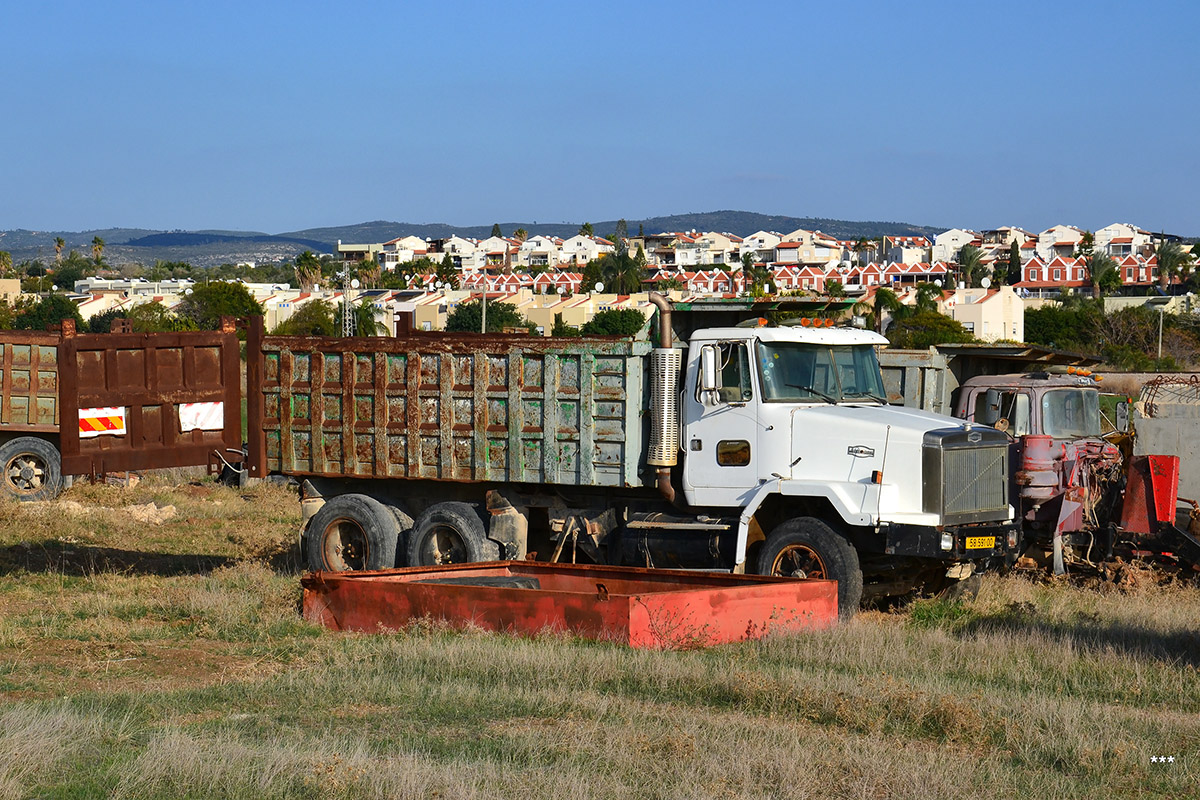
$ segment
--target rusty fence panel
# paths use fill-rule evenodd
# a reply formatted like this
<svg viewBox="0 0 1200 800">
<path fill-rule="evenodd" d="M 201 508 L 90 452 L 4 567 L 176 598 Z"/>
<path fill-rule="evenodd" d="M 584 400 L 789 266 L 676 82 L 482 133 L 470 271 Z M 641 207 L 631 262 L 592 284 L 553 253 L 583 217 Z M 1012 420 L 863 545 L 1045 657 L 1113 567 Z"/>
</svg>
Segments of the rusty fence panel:
<svg viewBox="0 0 1200 800">
<path fill-rule="evenodd" d="M 7 431 L 58 433 L 58 372 L 57 349 L 59 335 L 54 333 L 25 331 L 4 331 L 0 340 L 0 428 Z"/>
<path fill-rule="evenodd" d="M 617 338 L 553 339 L 527 335 L 416 333 L 395 337 L 337 338 L 263 335 L 261 318 L 252 319 L 248 347 L 250 475 L 283 474 L 623 486 L 639 485 L 645 407 L 644 362 L 650 343 Z"/>
<path fill-rule="evenodd" d="M 117 471 L 219 464 L 217 453 L 231 461 L 241 459 L 241 389 L 239 343 L 231 320 L 224 320 L 220 331 L 139 334 L 121 333 L 76 335 L 65 331 L 58 343 L 60 429 L 60 446 L 63 474 L 94 475 Z M 116 420 L 108 430 L 101 422 L 107 408 Z"/>
</svg>

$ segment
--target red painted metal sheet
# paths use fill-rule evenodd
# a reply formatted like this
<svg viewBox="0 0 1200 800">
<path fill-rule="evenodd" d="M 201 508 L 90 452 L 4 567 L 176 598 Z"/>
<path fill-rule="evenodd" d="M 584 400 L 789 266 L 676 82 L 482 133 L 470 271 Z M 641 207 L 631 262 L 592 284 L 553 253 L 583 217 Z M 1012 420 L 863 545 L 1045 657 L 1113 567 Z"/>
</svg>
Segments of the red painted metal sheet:
<svg viewBox="0 0 1200 800">
<path fill-rule="evenodd" d="M 785 633 L 826 628 L 837 622 L 837 582 L 589 565 L 565 565 L 524 561 L 409 568 L 374 572 L 314 573 L 302 579 L 304 617 L 333 629 L 375 632 L 400 629 L 417 619 L 430 619 L 458 626 L 526 634 L 557 631 L 649 649 L 688 649 L 759 638 L 770 633 Z M 442 579 L 535 578 L 539 589 L 425 582 Z"/>
<path fill-rule="evenodd" d="M 1154 507 L 1158 523 L 1175 523 L 1178 493 L 1180 458 L 1176 456 L 1160 455 L 1148 455 L 1150 478 L 1153 491 Z"/>
<path fill-rule="evenodd" d="M 1127 532 L 1141 534 L 1157 533 L 1160 523 L 1174 523 L 1177 502 L 1179 471 L 1179 460 L 1177 456 L 1148 455 L 1131 457 L 1129 472 L 1123 503 L 1121 525 Z"/>
</svg>

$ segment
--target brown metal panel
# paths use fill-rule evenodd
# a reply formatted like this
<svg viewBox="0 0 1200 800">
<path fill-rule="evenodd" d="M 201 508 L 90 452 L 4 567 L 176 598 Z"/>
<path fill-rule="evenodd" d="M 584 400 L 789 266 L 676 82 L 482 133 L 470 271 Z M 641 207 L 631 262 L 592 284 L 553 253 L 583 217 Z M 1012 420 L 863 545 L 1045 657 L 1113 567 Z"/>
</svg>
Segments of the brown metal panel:
<svg viewBox="0 0 1200 800">
<path fill-rule="evenodd" d="M 264 399 L 263 392 L 265 367 L 263 350 L 264 328 L 264 318 L 257 316 L 250 319 L 247 344 L 247 428 L 249 459 L 248 467 L 250 476 L 260 478 L 267 476 L 267 459 L 264 414 Z"/>
<path fill-rule="evenodd" d="M 65 474 L 99 474 L 116 471 L 216 464 L 218 454 L 228 460 L 241 450 L 241 395 L 238 339 L 229 323 L 222 331 L 173 333 L 64 335 L 58 346 L 61 427 L 60 442 L 63 470 Z M 126 408 L 126 434 L 82 439 L 77 426 L 80 408 L 119 407 Z M 222 429 L 182 431 L 178 408 L 181 403 L 223 402 Z"/>
</svg>

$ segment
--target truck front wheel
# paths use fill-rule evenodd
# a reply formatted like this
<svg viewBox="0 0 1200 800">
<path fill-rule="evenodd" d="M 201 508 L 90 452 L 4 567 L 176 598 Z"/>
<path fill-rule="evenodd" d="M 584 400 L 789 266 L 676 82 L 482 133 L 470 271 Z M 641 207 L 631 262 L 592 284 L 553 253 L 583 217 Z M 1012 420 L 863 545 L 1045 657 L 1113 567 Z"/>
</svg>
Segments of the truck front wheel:
<svg viewBox="0 0 1200 800">
<path fill-rule="evenodd" d="M 63 489 L 59 452 L 51 443 L 35 437 L 17 437 L 0 446 L 0 465 L 3 469 L 3 490 L 10 496 L 22 501 L 53 500 Z"/>
<path fill-rule="evenodd" d="M 318 510 L 309 523 L 306 547 L 309 568 L 313 570 L 344 571 L 390 569 L 396 565 L 396 551 L 400 528 L 399 520 L 386 506 L 369 496 L 358 494 L 345 494 L 332 497 Z"/>
<path fill-rule="evenodd" d="M 863 579 L 857 553 L 847 540 L 835 532 L 823 522 L 814 518 L 795 518 L 782 523 L 770 533 L 759 552 L 757 570 L 759 574 L 786 577 L 837 580 L 839 616 L 844 619 L 851 617 L 859 608 L 863 591 Z"/>
<path fill-rule="evenodd" d="M 497 560 L 499 556 L 499 547 L 497 543 L 488 539 L 481 519 L 473 506 L 460 502 L 444 502 L 433 505 L 417 517 L 409 536 L 408 549 L 408 562 L 410 566 L 431 566 Z"/>
</svg>

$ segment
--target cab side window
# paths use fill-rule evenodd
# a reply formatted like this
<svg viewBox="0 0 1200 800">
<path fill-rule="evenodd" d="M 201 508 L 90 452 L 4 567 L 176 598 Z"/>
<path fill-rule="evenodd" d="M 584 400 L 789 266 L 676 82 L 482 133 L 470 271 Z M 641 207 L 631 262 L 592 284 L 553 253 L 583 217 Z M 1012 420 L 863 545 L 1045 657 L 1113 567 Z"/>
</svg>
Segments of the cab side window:
<svg viewBox="0 0 1200 800">
<path fill-rule="evenodd" d="M 749 355 L 745 342 L 721 342 L 714 345 L 717 365 L 716 372 L 719 384 L 716 391 L 717 399 L 722 404 L 747 402 L 753 398 Z M 703 401 L 697 389 L 697 400 Z"/>
</svg>

